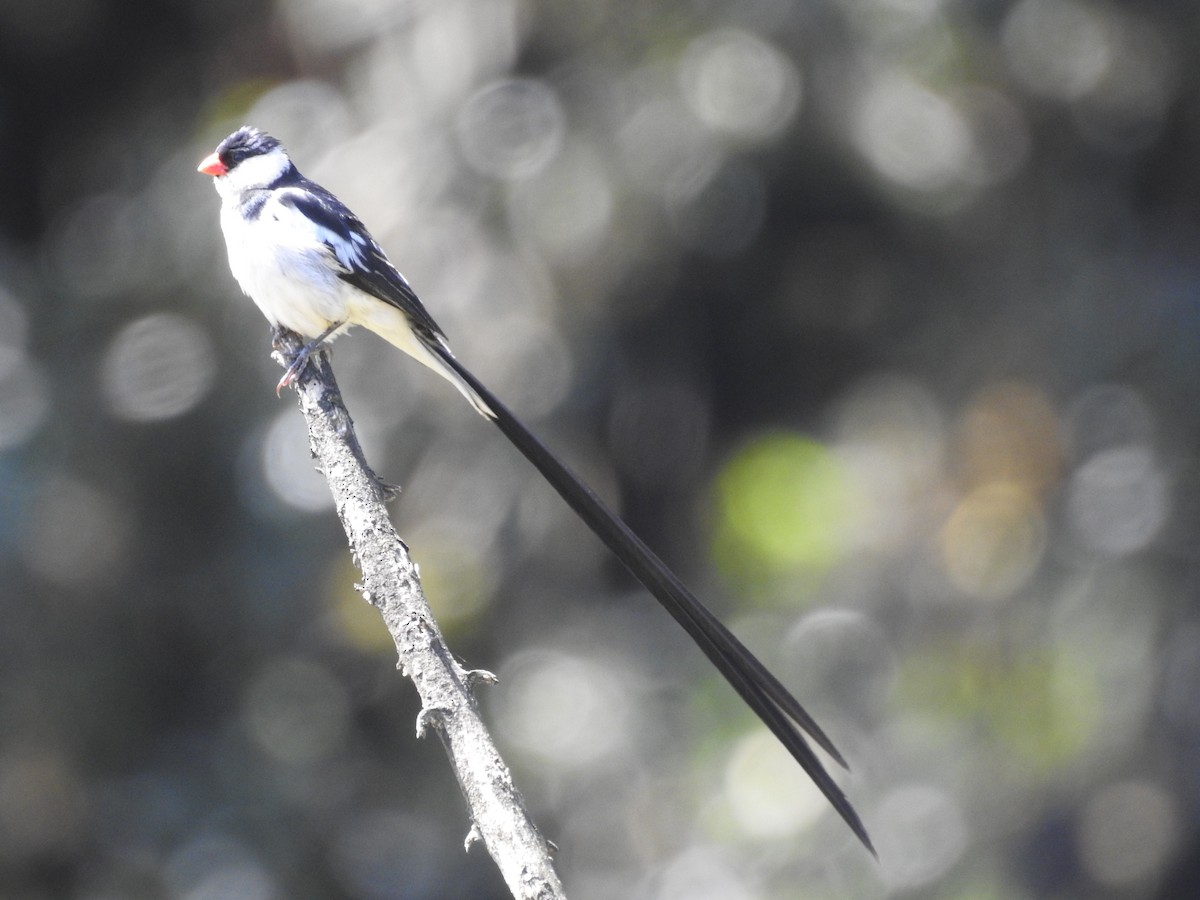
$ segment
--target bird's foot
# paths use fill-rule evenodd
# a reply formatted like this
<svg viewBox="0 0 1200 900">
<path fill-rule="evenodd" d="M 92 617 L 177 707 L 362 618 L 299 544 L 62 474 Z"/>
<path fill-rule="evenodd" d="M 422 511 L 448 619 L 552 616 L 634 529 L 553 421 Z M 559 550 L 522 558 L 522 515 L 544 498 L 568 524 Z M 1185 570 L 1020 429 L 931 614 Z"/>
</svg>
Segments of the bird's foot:
<svg viewBox="0 0 1200 900">
<path fill-rule="evenodd" d="M 309 357 L 315 348 L 311 343 L 301 348 L 292 359 L 277 385 L 276 390 L 277 397 L 281 395 L 282 388 L 293 386 L 308 363 Z"/>
<path fill-rule="evenodd" d="M 276 391 L 278 397 L 283 389 L 294 385 L 308 363 L 310 357 L 313 353 L 322 349 L 327 338 L 344 325 L 343 321 L 332 324 L 319 335 L 300 348 L 292 358 L 277 386 Z M 283 332 L 277 328 L 273 330 L 273 345 L 278 350 L 281 344 Z"/>
</svg>

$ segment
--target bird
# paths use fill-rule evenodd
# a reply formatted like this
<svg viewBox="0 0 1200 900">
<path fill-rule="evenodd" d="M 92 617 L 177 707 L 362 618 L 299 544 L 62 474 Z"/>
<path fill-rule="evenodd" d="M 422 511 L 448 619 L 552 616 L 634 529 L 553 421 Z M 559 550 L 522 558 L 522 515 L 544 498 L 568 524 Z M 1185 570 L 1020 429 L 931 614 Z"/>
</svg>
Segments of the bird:
<svg viewBox="0 0 1200 900">
<path fill-rule="evenodd" d="M 864 823 L 812 747 L 813 743 L 844 769 L 848 764 L 816 722 L 766 666 L 689 591 L 675 573 L 557 456 L 452 353 L 446 337 L 407 281 L 357 216 L 331 192 L 302 175 L 278 139 L 248 124 L 228 135 L 196 168 L 212 178 L 221 200 L 220 221 L 233 277 L 276 330 L 289 329 L 307 341 L 291 360 L 275 391 L 296 383 L 311 354 L 355 325 L 370 330 L 450 382 L 480 415 L 495 424 L 595 534 L 663 606 L 798 763 L 866 849 L 876 855 Z"/>
</svg>

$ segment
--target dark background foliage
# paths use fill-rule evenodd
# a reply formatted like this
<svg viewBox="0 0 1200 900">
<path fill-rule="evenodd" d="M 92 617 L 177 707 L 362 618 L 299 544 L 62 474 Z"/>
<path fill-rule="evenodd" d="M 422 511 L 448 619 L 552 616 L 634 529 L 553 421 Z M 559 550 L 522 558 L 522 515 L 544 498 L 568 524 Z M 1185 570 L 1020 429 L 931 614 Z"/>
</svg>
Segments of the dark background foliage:
<svg viewBox="0 0 1200 900">
<path fill-rule="evenodd" d="M 460 849 L 469 824 L 439 746 L 412 738 L 416 704 L 375 614 L 352 591 L 355 573 L 290 400 L 276 401 L 265 323 L 228 276 L 212 187 L 193 168 L 226 132 L 248 121 L 280 136 L 300 166 L 355 207 L 417 288 L 461 356 L 600 488 L 809 705 L 853 764 L 844 782 L 881 849 L 876 866 L 694 651 L 518 458 L 449 388 L 367 334 L 339 341 L 334 363 L 376 470 L 405 488 L 394 512 L 457 654 L 502 678 L 481 700 L 574 897 L 1182 896 L 1193 889 L 1200 729 L 1196 439 L 1200 325 L 1198 30 L 1193 3 L 1084 0 L 753 0 L 671 3 L 366 0 L 6 0 L 0 10 L 0 895 L 17 898 L 503 897 L 486 855 Z"/>
</svg>

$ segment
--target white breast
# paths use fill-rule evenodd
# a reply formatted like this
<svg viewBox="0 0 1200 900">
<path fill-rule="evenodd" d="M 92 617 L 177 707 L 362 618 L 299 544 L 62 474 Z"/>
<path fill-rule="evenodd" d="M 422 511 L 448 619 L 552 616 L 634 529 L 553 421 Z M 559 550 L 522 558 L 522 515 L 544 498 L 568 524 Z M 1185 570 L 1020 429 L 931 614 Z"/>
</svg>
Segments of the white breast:
<svg viewBox="0 0 1200 900">
<path fill-rule="evenodd" d="M 335 269 L 330 266 L 331 256 L 328 246 L 319 239 L 316 225 L 295 210 L 267 199 L 257 219 L 247 222 L 232 202 L 223 203 L 220 223 L 226 240 L 231 271 L 242 289 L 255 303 L 271 323 L 288 328 L 306 337 L 316 337 L 331 325 L 347 319 L 347 300 L 353 289 L 338 277 Z"/>
</svg>

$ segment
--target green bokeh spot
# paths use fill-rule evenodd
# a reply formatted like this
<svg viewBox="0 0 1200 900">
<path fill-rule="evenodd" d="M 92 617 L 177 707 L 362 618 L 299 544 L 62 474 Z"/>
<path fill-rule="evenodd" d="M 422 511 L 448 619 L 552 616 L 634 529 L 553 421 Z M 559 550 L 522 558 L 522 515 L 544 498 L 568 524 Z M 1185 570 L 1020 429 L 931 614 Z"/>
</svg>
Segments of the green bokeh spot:
<svg viewBox="0 0 1200 900">
<path fill-rule="evenodd" d="M 717 478 L 717 560 L 725 574 L 743 579 L 756 570 L 761 574 L 774 575 L 805 570 L 825 570 L 842 558 L 853 500 L 844 469 L 824 445 L 796 434 L 771 434 L 750 443 L 729 461 Z"/>
<path fill-rule="evenodd" d="M 1088 747 L 1101 723 L 1103 698 L 1087 660 L 1067 646 L 1031 647 L 1017 651 L 978 643 L 964 642 L 952 649 L 933 650 L 911 657 L 902 668 L 898 692 L 911 706 L 928 708 L 959 722 L 973 722 L 982 727 L 989 740 L 1009 758 L 1020 761 L 1023 772 L 1047 774 L 1073 761 Z"/>
</svg>

